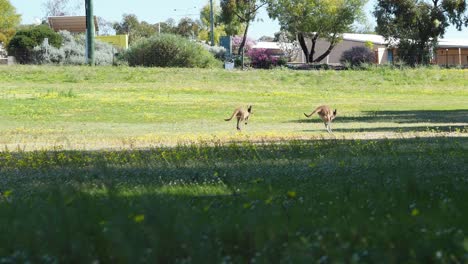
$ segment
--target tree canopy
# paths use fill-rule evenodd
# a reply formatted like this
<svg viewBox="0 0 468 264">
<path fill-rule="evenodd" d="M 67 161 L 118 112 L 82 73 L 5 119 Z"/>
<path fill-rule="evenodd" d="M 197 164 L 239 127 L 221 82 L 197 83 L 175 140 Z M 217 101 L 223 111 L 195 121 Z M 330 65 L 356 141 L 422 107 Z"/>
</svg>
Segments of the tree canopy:
<svg viewBox="0 0 468 264">
<path fill-rule="evenodd" d="M 4 46 L 7 46 L 10 39 L 14 36 L 16 27 L 20 24 L 21 16 L 16 13 L 15 7 L 11 4 L 9 0 L 0 0 L 0 15 L 1 13 L 0 20 L 0 43 L 3 43 Z"/>
<path fill-rule="evenodd" d="M 430 62 L 430 58 L 431 50 L 436 47 L 438 39 L 444 36 L 446 30 L 452 23 L 459 31 L 464 26 L 468 26 L 468 18 L 466 15 L 466 0 L 403 0 L 399 1 L 387 0 L 379 0 L 375 8 L 374 13 L 377 19 L 377 25 L 376 29 L 377 33 L 382 35 L 388 40 L 395 39 L 399 40 L 397 44 L 399 57 L 405 62 L 411 65 L 422 64 L 426 64 Z"/>
<path fill-rule="evenodd" d="M 208 3 L 200 10 L 200 29 L 198 37 L 201 40 L 206 42 L 210 41 L 210 30 L 211 32 L 210 25 L 210 4 Z M 220 6 L 213 2 L 214 29 L 214 38 L 215 44 L 219 44 L 219 37 L 226 34 L 225 31 L 225 25 L 221 21 L 221 10 Z"/>
<path fill-rule="evenodd" d="M 43 8 L 45 12 L 45 19 L 49 16 L 58 16 L 73 15 L 77 13 L 83 6 L 83 1 L 81 0 L 47 0 L 47 1 L 43 3 Z"/>
<path fill-rule="evenodd" d="M 243 31 L 243 38 L 242 42 L 239 47 L 238 54 L 243 54 L 243 50 L 245 45 L 250 24 L 250 23 L 254 21 L 258 12 L 258 10 L 266 4 L 265 0 L 221 0 L 221 4 L 222 14 L 221 16 L 222 20 L 226 25 L 226 33 L 233 35 L 230 29 L 240 29 L 239 24 L 245 26 Z"/>
<path fill-rule="evenodd" d="M 267 0 L 268 4 L 268 13 L 271 18 L 278 19 L 281 29 L 289 32 L 297 37 L 304 54 L 307 62 L 316 62 L 320 61 L 326 57 L 340 40 L 343 33 L 350 31 L 354 22 L 363 18 L 363 7 L 368 0 L 331 0 L 327 1 L 317 0 Z M 316 56 L 315 46 L 316 42 L 319 38 L 327 39 L 330 43 L 328 48 L 323 54 Z M 311 39 L 311 44 L 310 51 L 306 42 L 307 37 Z"/>
<path fill-rule="evenodd" d="M 185 17 L 180 19 L 175 30 L 175 33 L 182 36 L 193 39 L 197 38 L 200 30 L 200 22 L 192 19 L 188 17 Z"/>
<path fill-rule="evenodd" d="M 129 38 L 129 44 L 133 43 L 139 39 L 145 37 L 149 37 L 153 35 L 157 32 L 157 25 L 152 25 L 144 21 L 140 22 L 135 14 L 124 14 L 122 21 L 118 23 L 114 23 L 113 26 L 117 34 L 128 34 Z"/>
</svg>

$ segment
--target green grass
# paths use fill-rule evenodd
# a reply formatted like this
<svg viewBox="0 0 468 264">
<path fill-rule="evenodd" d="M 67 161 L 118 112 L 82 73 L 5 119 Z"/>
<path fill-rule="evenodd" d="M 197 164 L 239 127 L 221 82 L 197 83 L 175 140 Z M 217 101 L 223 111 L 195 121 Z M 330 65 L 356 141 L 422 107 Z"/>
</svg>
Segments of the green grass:
<svg viewBox="0 0 468 264">
<path fill-rule="evenodd" d="M 0 263 L 249 263 L 468 263 L 468 166 L 468 70 L 411 69 L 403 71 L 381 68 L 368 71 L 241 71 L 100 67 L 0 67 L 0 238 Z M 335 136 L 328 135 L 317 117 L 307 121 L 302 115 L 323 102 L 337 108 L 339 116 L 334 123 Z M 223 121 L 238 105 L 254 104 L 254 114 L 249 124 L 241 133 L 236 132 L 234 122 Z"/>
<path fill-rule="evenodd" d="M 0 181 L 3 193 L 0 202 L 0 260 L 4 263 L 33 262 L 75 262 L 84 263 L 96 261 L 118 263 L 156 262 L 211 263 L 229 262 L 238 263 L 254 262 L 266 263 L 361 262 L 378 263 L 466 262 L 468 250 L 468 205 L 466 201 L 468 190 L 468 138 L 453 138 L 362 140 L 319 140 L 261 144 L 241 143 L 223 144 L 219 142 L 142 150 L 102 151 L 60 151 L 4 152 L 0 154 Z"/>
<path fill-rule="evenodd" d="M 317 116 L 306 120 L 302 112 L 309 112 L 319 104 L 328 104 L 338 109 L 338 116 L 333 125 L 337 137 L 355 138 L 412 136 L 416 134 L 463 131 L 467 125 L 468 70 L 417 69 L 402 71 L 386 69 L 367 71 L 290 71 L 286 70 L 233 72 L 221 70 L 130 68 L 106 67 L 93 68 L 83 67 L 0 67 L 0 144 L 10 148 L 39 149 L 62 145 L 68 149 L 82 149 L 119 148 L 123 146 L 145 147 L 149 145 L 172 144 L 189 141 L 209 140 L 215 137 L 227 141 L 248 138 L 254 140 L 285 138 L 319 138 L 327 135 Z M 235 123 L 222 120 L 230 115 L 235 107 L 253 104 L 254 114 L 244 133 L 240 134 L 235 131 Z"/>
</svg>

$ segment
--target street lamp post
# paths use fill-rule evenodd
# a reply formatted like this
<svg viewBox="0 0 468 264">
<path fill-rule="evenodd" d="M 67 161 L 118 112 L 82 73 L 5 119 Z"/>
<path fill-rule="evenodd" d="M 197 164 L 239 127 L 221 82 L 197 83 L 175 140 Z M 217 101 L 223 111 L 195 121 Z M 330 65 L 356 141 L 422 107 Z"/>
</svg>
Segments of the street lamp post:
<svg viewBox="0 0 468 264">
<path fill-rule="evenodd" d="M 211 46 L 214 46 L 214 21 L 213 4 L 213 0 L 210 0 L 210 27 L 211 35 L 210 33 Z"/>
<path fill-rule="evenodd" d="M 91 66 L 95 65 L 94 46 L 95 48 L 94 41 L 95 30 L 94 19 L 93 8 L 93 4 L 92 0 L 85 0 L 86 18 L 86 32 L 87 54 L 87 63 Z"/>
</svg>

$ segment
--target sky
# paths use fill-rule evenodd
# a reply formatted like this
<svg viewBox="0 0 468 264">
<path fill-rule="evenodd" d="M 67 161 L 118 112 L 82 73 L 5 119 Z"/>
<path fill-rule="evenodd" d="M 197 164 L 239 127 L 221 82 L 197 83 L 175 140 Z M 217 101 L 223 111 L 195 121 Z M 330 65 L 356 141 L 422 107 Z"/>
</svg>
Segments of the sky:
<svg viewBox="0 0 468 264">
<path fill-rule="evenodd" d="M 106 20 L 112 22 L 121 22 L 123 14 L 135 14 L 140 21 L 145 21 L 152 24 L 165 21 L 170 18 L 177 20 L 183 17 L 190 17 L 194 19 L 198 19 L 201 8 L 209 2 L 209 0 L 169 0 L 171 1 L 159 0 L 154 1 L 148 0 L 94 0 L 94 12 L 96 16 L 102 17 Z M 22 14 L 22 24 L 31 24 L 41 19 L 45 13 L 43 5 L 47 0 L 10 0 L 11 4 L 16 8 L 17 13 Z M 263 36 L 274 36 L 274 33 L 279 31 L 279 25 L 276 21 L 269 19 L 265 10 L 262 10 L 258 16 L 259 21 L 254 22 L 249 29 L 249 38 L 257 39 Z M 449 28 L 444 37 L 446 39 L 463 39 L 468 40 L 468 29 L 464 28 L 461 32 L 452 27 Z M 365 7 L 369 22 L 375 25 L 375 20 L 372 16 L 371 13 L 377 0 L 370 0 Z M 82 14 L 84 16 L 84 0 L 83 1 Z M 213 0 L 218 3 L 220 0 Z"/>
</svg>

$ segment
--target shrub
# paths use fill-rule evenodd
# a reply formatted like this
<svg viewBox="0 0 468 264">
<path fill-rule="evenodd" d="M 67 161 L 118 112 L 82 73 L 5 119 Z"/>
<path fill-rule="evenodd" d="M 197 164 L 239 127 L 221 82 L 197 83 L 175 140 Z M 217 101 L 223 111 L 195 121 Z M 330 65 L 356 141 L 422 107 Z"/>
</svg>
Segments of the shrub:
<svg viewBox="0 0 468 264">
<path fill-rule="evenodd" d="M 10 56 L 15 56 L 17 61 L 23 64 L 32 62 L 31 53 L 34 47 L 42 44 L 46 37 L 50 46 L 57 48 L 61 46 L 62 40 L 61 36 L 45 25 L 39 25 L 22 29 L 16 32 L 15 36 L 13 37 L 8 45 L 8 52 Z"/>
<path fill-rule="evenodd" d="M 63 40 L 63 44 L 59 49 L 45 43 L 35 47 L 31 54 L 32 62 L 39 64 L 48 64 L 52 63 L 56 64 L 75 65 L 84 65 L 86 62 L 86 57 L 85 48 L 86 50 L 85 36 L 82 34 L 75 37 L 67 31 L 60 31 L 59 33 Z M 114 49 L 110 44 L 95 40 L 95 65 L 112 65 Z"/>
<path fill-rule="evenodd" d="M 343 63 L 351 66 L 352 67 L 356 66 L 360 66 L 365 63 L 374 63 L 375 61 L 375 56 L 374 52 L 373 52 L 366 47 L 352 47 L 352 48 L 344 52 L 340 60 Z"/>
<path fill-rule="evenodd" d="M 161 34 L 153 37 L 140 40 L 127 51 L 125 56 L 130 66 L 163 67 L 176 67 L 199 68 L 205 68 L 217 66 L 220 66 L 220 62 L 215 59 L 213 55 L 202 47 L 202 46 L 183 37 L 171 34 Z"/>
<path fill-rule="evenodd" d="M 275 56 L 272 56 L 267 49 L 252 49 L 250 50 L 249 50 L 247 55 L 248 55 L 251 61 L 251 63 L 252 67 L 256 68 L 269 69 L 276 66 L 282 66 L 286 64 L 287 60 L 287 59 Z"/>
<path fill-rule="evenodd" d="M 208 51 L 217 59 L 224 61 L 226 56 L 226 50 L 224 47 L 220 46 L 213 46 L 203 43 L 199 43 Z"/>
</svg>

